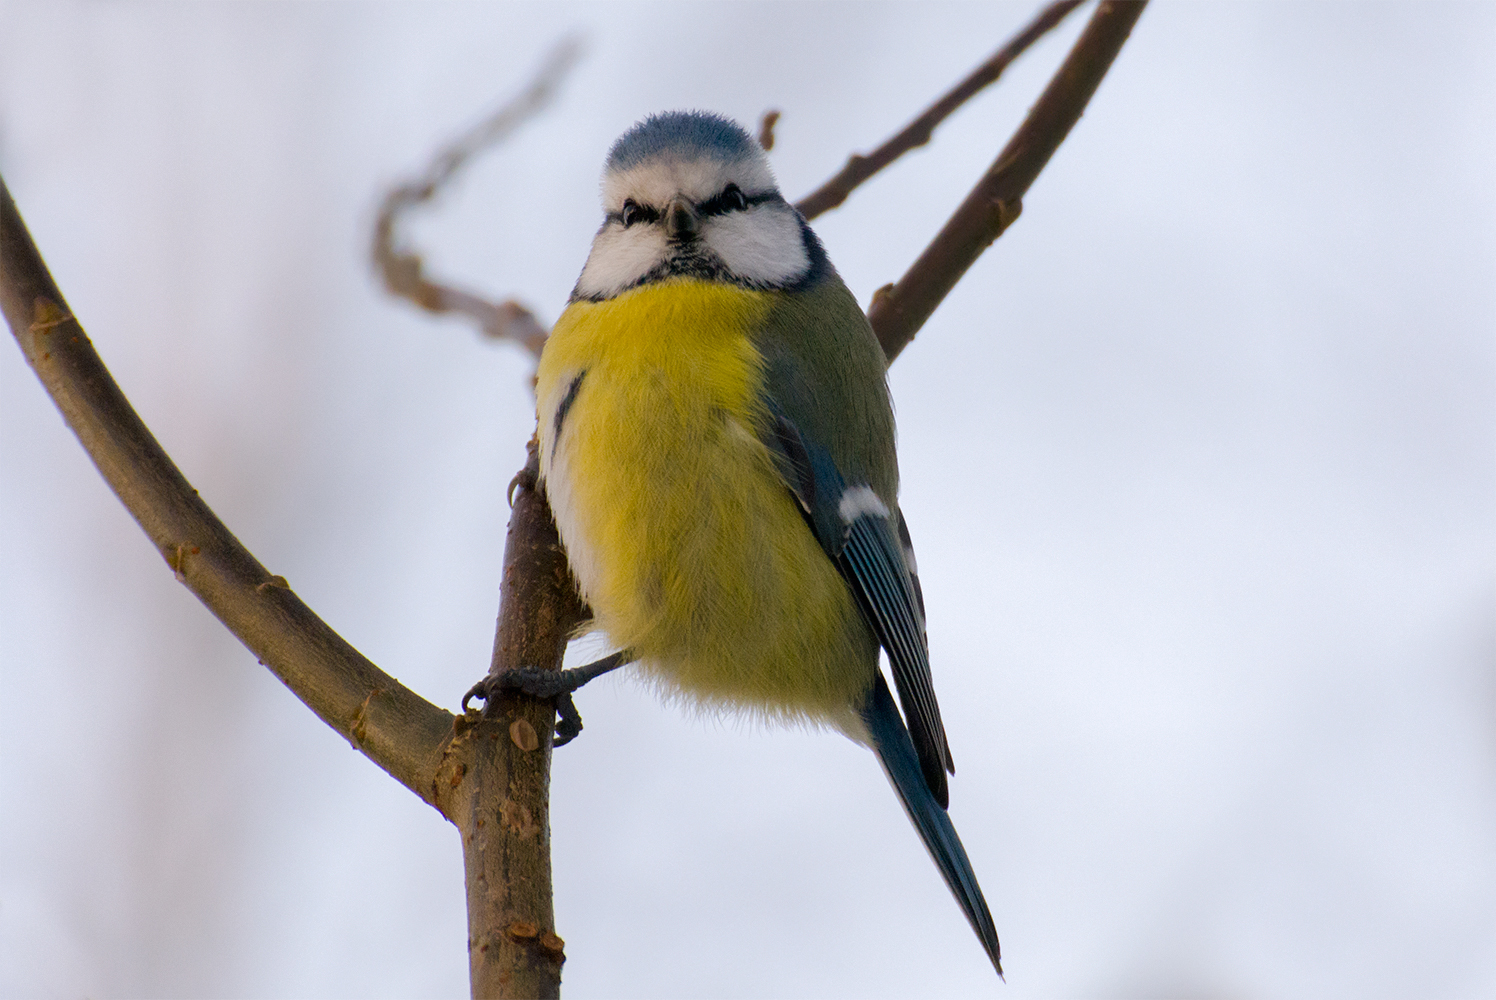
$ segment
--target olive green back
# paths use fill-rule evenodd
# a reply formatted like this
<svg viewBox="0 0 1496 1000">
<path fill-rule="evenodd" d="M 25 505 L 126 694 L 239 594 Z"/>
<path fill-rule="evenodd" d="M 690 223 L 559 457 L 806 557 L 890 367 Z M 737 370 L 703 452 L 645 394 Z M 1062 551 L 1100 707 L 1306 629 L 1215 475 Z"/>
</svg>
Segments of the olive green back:
<svg viewBox="0 0 1496 1000">
<path fill-rule="evenodd" d="M 810 290 L 779 296 L 754 344 L 764 359 L 766 391 L 799 431 L 825 448 L 848 483 L 867 482 L 891 508 L 896 504 L 898 484 L 894 418 L 886 381 L 886 359 L 860 307 L 839 276 L 832 272 Z"/>
</svg>

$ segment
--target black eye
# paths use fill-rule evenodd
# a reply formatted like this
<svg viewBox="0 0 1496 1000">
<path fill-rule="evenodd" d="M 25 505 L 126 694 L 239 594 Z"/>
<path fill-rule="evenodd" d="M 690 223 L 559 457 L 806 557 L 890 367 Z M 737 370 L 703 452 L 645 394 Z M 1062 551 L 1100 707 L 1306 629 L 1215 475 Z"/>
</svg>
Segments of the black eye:
<svg viewBox="0 0 1496 1000">
<path fill-rule="evenodd" d="M 721 197 L 724 207 L 728 210 L 746 210 L 748 206 L 746 197 L 736 184 L 729 184 L 722 193 Z"/>
<path fill-rule="evenodd" d="M 627 228 L 641 219 L 643 213 L 639 205 L 631 199 L 627 199 L 624 203 L 620 213 L 620 218 L 623 226 Z"/>
</svg>

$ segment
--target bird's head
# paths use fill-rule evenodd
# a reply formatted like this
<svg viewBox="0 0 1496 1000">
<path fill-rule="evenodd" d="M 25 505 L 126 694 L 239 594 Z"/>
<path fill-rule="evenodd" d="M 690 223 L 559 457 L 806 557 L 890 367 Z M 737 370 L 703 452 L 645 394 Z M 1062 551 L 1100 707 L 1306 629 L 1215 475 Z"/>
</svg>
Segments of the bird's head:
<svg viewBox="0 0 1496 1000">
<path fill-rule="evenodd" d="M 692 277 L 724 281 L 760 289 L 786 288 L 804 282 L 825 263 L 818 242 L 793 207 L 779 194 L 764 151 L 740 126 L 718 115 L 699 112 L 670 112 L 650 117 L 631 128 L 611 148 L 602 179 L 603 222 L 572 297 L 578 299 L 605 300 L 637 286 L 674 277 Z"/>
</svg>

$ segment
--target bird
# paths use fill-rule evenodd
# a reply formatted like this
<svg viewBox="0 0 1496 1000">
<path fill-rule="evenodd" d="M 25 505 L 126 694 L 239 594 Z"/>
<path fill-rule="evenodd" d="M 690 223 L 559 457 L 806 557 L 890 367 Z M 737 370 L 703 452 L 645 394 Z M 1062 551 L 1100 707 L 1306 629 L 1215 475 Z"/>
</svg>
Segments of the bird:
<svg viewBox="0 0 1496 1000">
<path fill-rule="evenodd" d="M 564 696 L 586 680 L 627 663 L 662 690 L 697 706 L 741 711 L 764 720 L 827 726 L 870 748 L 1000 977 L 1000 944 L 987 902 L 947 811 L 952 758 L 932 683 L 923 599 L 908 527 L 897 503 L 899 478 L 885 356 L 865 315 L 804 218 L 779 192 L 764 149 L 738 124 L 713 112 L 677 111 L 648 116 L 616 139 L 607 156 L 601 184 L 604 218 L 565 308 L 543 348 L 537 371 L 538 473 L 578 589 L 600 631 L 618 652 L 537 692 Z M 903 716 L 879 667 L 880 648 L 886 653 Z"/>
</svg>

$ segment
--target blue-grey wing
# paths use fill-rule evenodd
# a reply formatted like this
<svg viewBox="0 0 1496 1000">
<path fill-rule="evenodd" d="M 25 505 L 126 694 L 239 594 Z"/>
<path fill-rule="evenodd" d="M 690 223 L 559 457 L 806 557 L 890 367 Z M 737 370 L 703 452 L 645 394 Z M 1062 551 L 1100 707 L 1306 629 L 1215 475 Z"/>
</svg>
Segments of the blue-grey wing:
<svg viewBox="0 0 1496 1000">
<path fill-rule="evenodd" d="M 942 808 L 948 804 L 947 772 L 955 772 L 939 711 L 930 670 L 922 595 L 903 517 L 896 507 L 892 509 L 867 483 L 847 482 L 827 451 L 807 436 L 770 402 L 771 427 L 763 434 L 785 481 L 798 502 L 814 535 L 850 586 L 872 630 L 887 653 L 906 722 L 926 783 Z"/>
</svg>

